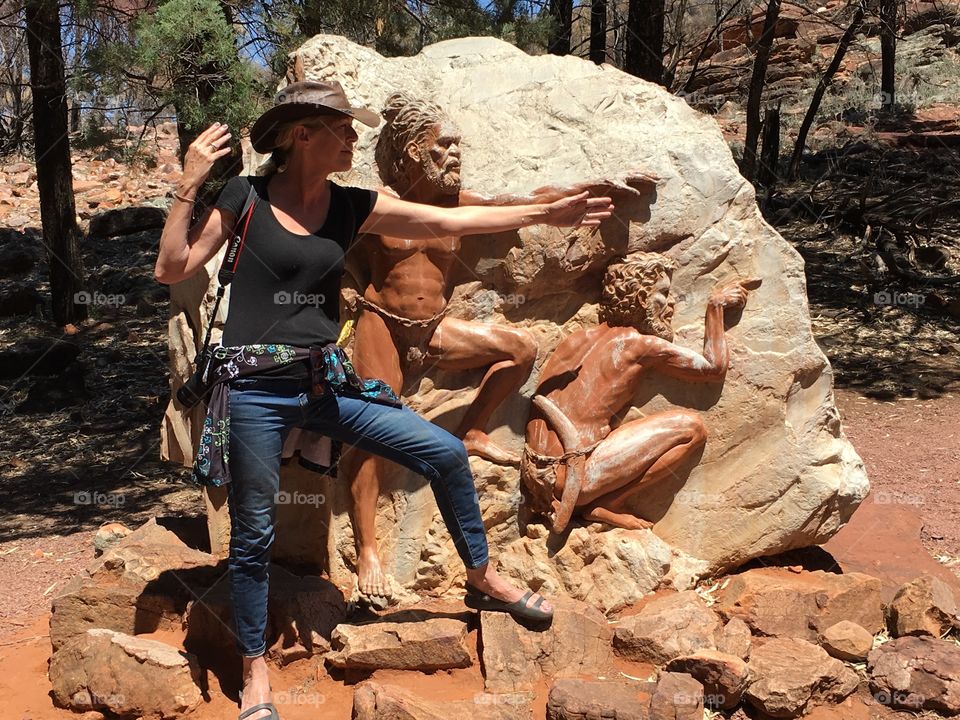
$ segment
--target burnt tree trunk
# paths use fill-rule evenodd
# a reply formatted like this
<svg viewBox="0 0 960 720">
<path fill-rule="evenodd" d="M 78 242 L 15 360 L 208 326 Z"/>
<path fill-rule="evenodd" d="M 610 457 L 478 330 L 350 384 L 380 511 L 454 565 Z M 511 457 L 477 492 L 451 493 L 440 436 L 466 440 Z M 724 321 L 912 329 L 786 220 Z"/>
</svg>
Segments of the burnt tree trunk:
<svg viewBox="0 0 960 720">
<path fill-rule="evenodd" d="M 895 101 L 895 69 L 897 18 L 897 0 L 881 0 L 880 9 L 881 79 L 881 108 L 888 110 L 893 108 Z"/>
<path fill-rule="evenodd" d="M 626 51 L 624 70 L 635 76 L 662 85 L 664 68 L 663 62 L 664 24 L 664 0 L 629 0 L 627 24 Z"/>
<path fill-rule="evenodd" d="M 59 7 L 55 0 L 27 0 L 25 7 L 33 109 L 36 169 L 44 244 L 48 254 L 53 317 L 58 324 L 74 323 L 87 318 L 88 305 L 75 301 L 77 294 L 83 292 L 84 272 L 79 247 L 80 233 L 77 223 L 72 181 L 72 171 L 68 131 L 68 117 Z"/>
<path fill-rule="evenodd" d="M 607 9 L 607 0 L 592 0 L 590 13 L 591 25 L 591 30 L 589 50 L 589 59 L 596 64 L 603 64 L 606 60 Z"/>
<path fill-rule="evenodd" d="M 741 164 L 741 174 L 752 183 L 756 175 L 756 158 L 761 122 L 761 104 L 770 52 L 780 11 L 781 0 L 769 0 L 767 8 L 762 32 L 755 45 L 755 56 L 746 110 L 746 127 L 743 158 Z"/>
<path fill-rule="evenodd" d="M 549 10 L 551 16 L 556 24 L 548 43 L 548 52 L 557 55 L 566 55 L 570 53 L 571 43 L 573 0 L 550 0 Z"/>
<path fill-rule="evenodd" d="M 858 3 L 850 23 L 839 42 L 833 58 L 830 64 L 819 81 L 800 127 L 790 163 L 789 172 L 790 179 L 795 179 L 799 174 L 799 170 L 806 139 L 817 113 L 823 97 L 829 85 L 840 66 L 852 40 L 862 24 L 865 12 L 864 0 Z"/>
<path fill-rule="evenodd" d="M 780 106 L 767 108 L 763 122 L 760 162 L 757 172 L 757 183 L 765 187 L 769 190 L 775 186 L 778 178 L 778 167 L 780 148 Z"/>
</svg>

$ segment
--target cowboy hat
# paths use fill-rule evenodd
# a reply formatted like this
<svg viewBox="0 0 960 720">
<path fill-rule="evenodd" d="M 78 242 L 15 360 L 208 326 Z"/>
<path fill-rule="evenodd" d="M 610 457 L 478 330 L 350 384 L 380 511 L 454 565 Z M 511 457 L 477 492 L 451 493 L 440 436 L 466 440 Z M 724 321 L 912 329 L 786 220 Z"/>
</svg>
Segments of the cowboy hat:
<svg viewBox="0 0 960 720">
<path fill-rule="evenodd" d="M 254 150 L 261 153 L 275 149 L 278 132 L 287 123 L 319 115 L 337 115 L 351 117 L 371 127 L 376 127 L 380 122 L 380 115 L 365 108 L 351 106 L 341 85 L 335 81 L 302 81 L 287 85 L 276 95 L 276 104 L 260 116 L 251 129 L 251 142 Z"/>
</svg>

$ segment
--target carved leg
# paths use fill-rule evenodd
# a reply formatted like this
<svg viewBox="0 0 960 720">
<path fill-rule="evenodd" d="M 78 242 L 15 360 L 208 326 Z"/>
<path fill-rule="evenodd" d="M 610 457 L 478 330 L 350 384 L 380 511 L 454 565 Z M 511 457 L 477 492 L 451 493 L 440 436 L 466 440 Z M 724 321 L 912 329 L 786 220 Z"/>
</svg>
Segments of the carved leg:
<svg viewBox="0 0 960 720">
<path fill-rule="evenodd" d="M 588 460 L 579 504 L 584 518 L 630 529 L 650 527 L 651 523 L 628 512 L 634 498 L 652 485 L 665 479 L 676 476 L 677 470 L 706 442 L 706 431 L 698 415 L 683 409 L 661 413 L 623 425 L 609 435 Z"/>
<path fill-rule="evenodd" d="M 455 434 L 462 438 L 469 454 L 487 459 L 498 464 L 519 466 L 520 457 L 496 445 L 487 434 L 486 427 L 493 413 L 509 395 L 517 391 L 529 375 L 537 355 L 537 344 L 532 334 L 523 329 L 469 322 L 453 318 L 444 318 L 431 338 L 429 349 L 431 356 L 437 357 L 437 366 L 443 369 L 462 370 L 489 366 L 479 386 L 476 397 L 467 410 Z"/>
<path fill-rule="evenodd" d="M 381 480 L 386 470 L 387 460 L 353 449 L 345 454 L 345 474 L 351 484 L 352 505 L 351 514 L 357 553 L 358 586 L 361 593 L 372 596 L 387 597 L 390 593 L 389 584 L 379 557 L 376 530 L 376 514 Z M 358 374 L 364 378 L 377 378 L 385 381 L 399 394 L 403 380 L 398 353 L 388 328 L 378 315 L 362 310 L 357 320 L 353 362 Z"/>
</svg>

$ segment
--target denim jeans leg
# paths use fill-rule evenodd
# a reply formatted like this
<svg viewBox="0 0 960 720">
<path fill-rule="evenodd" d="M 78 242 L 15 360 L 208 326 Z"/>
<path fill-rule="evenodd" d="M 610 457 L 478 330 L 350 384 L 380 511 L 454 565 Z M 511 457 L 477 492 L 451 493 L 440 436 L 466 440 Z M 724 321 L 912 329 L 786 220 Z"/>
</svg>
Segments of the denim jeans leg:
<svg viewBox="0 0 960 720">
<path fill-rule="evenodd" d="M 229 563 L 234 616 L 239 650 L 245 657 L 256 657 L 263 654 L 266 648 L 266 634 L 270 552 L 274 539 L 275 497 L 279 488 L 279 471 L 283 439 L 290 424 L 286 416 L 292 408 L 300 409 L 297 396 L 286 398 L 255 390 L 231 390 L 230 399 L 231 408 L 229 460 L 232 481 L 229 485 L 229 505 L 232 525 Z"/>
<path fill-rule="evenodd" d="M 368 452 L 387 458 L 423 476 L 429 480 L 443 520 L 466 567 L 472 569 L 483 566 L 489 559 L 488 547 L 473 477 L 464 445 L 458 438 L 421 417 L 408 408 L 397 408 L 376 403 L 357 397 L 334 395 L 328 392 L 323 398 L 311 400 L 306 408 L 307 414 L 303 427 L 323 433 Z"/>
</svg>

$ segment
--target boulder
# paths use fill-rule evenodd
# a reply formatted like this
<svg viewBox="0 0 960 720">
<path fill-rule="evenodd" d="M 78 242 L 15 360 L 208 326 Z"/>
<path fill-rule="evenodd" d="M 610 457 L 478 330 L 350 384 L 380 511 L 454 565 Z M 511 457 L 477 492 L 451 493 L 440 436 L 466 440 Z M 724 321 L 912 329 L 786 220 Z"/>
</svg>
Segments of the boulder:
<svg viewBox="0 0 960 720">
<path fill-rule="evenodd" d="M 656 683 L 643 683 L 623 681 L 586 680 L 580 679 L 559 679 L 553 683 L 550 689 L 547 702 L 547 720 L 587 720 L 591 718 L 609 718 L 617 720 L 648 720 L 651 695 L 656 687 Z"/>
<path fill-rule="evenodd" d="M 399 623 L 382 622 L 359 625 L 340 624 L 333 630 L 332 644 L 335 651 L 327 655 L 327 661 L 335 667 L 366 670 L 389 669 L 429 672 L 437 670 L 469 667 L 473 662 L 467 642 L 467 623 L 451 618 L 434 618 L 417 622 Z"/>
<path fill-rule="evenodd" d="M 89 232 L 90 236 L 106 238 L 121 235 L 125 235 L 146 230 L 161 229 L 166 221 L 167 211 L 161 208 L 150 206 L 138 206 L 113 209 L 95 215 L 90 219 Z"/>
<path fill-rule="evenodd" d="M 659 678 L 650 703 L 650 720 L 702 720 L 704 715 L 703 688 L 701 684 L 689 675 L 682 673 L 662 672 Z"/>
<path fill-rule="evenodd" d="M 473 720 L 530 720 L 532 716 L 530 697 L 525 695 L 479 693 L 469 700 L 452 701 L 448 700 L 428 700 L 396 686 L 384 685 L 372 681 L 360 684 L 354 692 L 352 720 L 448 720 L 452 718 L 469 718 Z"/>
<path fill-rule="evenodd" d="M 916 712 L 927 711 L 948 715 L 960 715 L 960 648 L 953 642 L 925 636 L 900 638 L 884 643 L 870 653 L 867 662 L 867 670 L 870 676 L 870 687 L 875 699 L 880 703 L 898 709 L 910 710 Z"/>
<path fill-rule="evenodd" d="M 747 571 L 733 577 L 713 607 L 726 618 L 740 618 L 748 625 L 754 634 L 778 637 L 797 637 L 816 643 L 819 632 L 843 620 L 854 622 L 873 634 L 879 632 L 884 626 L 880 580 L 858 573 L 836 574 L 820 571 L 795 573 L 776 568 L 762 568 Z"/>
<path fill-rule="evenodd" d="M 614 633 L 613 646 L 618 655 L 632 660 L 664 665 L 677 657 L 695 652 L 702 649 L 716 649 L 716 638 L 721 626 L 720 619 L 693 590 L 679 593 L 671 593 L 652 599 L 635 615 L 622 619 L 617 625 Z"/>
<path fill-rule="evenodd" d="M 748 666 L 741 658 L 714 650 L 701 650 L 691 654 L 673 659 L 666 667 L 668 671 L 688 674 L 703 685 L 703 701 L 706 706 L 715 709 L 732 709 L 738 705 L 749 678 Z"/>
<path fill-rule="evenodd" d="M 744 695 L 746 701 L 755 708 L 773 718 L 788 718 L 799 717 L 817 704 L 839 702 L 855 691 L 859 683 L 859 676 L 840 661 L 832 658 L 820 647 L 801 639 L 773 638 L 753 647 L 749 663 L 750 680 Z"/>
<path fill-rule="evenodd" d="M 331 639 L 334 629 L 346 620 L 347 610 L 342 592 L 326 579 L 315 576 L 297 576 L 276 565 L 271 565 L 267 631 L 267 658 L 282 666 L 299 659 L 325 654 L 331 650 Z M 204 667 L 234 667 L 239 660 L 233 628 L 233 609 L 229 579 L 225 576 L 197 600 L 190 603 L 184 615 L 185 647 L 197 656 Z"/>
<path fill-rule="evenodd" d="M 193 596 L 211 585 L 224 570 L 213 556 L 188 547 L 173 533 L 159 525 L 153 519 L 120 540 L 92 563 L 82 575 L 71 580 L 53 600 L 49 634 L 54 651 L 68 640 L 94 628 L 103 628 L 133 635 L 164 629 L 178 629 L 182 615 Z"/>
<path fill-rule="evenodd" d="M 850 662 L 863 662 L 873 647 L 873 636 L 863 628 L 855 623 L 848 621 L 842 621 L 831 626 L 822 632 L 819 639 L 820 645 L 832 656 L 838 659 Z"/>
<path fill-rule="evenodd" d="M 733 617 L 724 625 L 717 638 L 717 650 L 724 653 L 738 657 L 745 660 L 749 657 L 752 641 L 752 637 L 749 626 L 738 617 Z"/>
<path fill-rule="evenodd" d="M 178 718 L 198 706 L 202 699 L 199 683 L 200 670 L 194 657 L 161 642 L 103 629 L 92 629 L 70 640 L 51 657 L 48 673 L 52 684 L 54 702 L 59 706 L 76 711 L 103 710 L 120 716 L 141 717 Z"/>
<path fill-rule="evenodd" d="M 560 678 L 602 674 L 610 668 L 612 662 L 611 641 L 613 633 L 604 616 L 595 608 L 580 602 L 566 599 L 556 599 L 554 603 L 554 618 L 548 629 L 529 629 L 521 625 L 506 613 L 480 612 L 480 638 L 486 690 L 492 692 L 514 692 L 534 690 L 542 677 Z"/>
<path fill-rule="evenodd" d="M 953 590 L 940 579 L 929 576 L 922 576 L 901 587 L 888 607 L 887 612 L 889 630 L 894 637 L 910 635 L 931 635 L 938 638 L 951 629 L 960 629 L 960 610 Z"/>
<path fill-rule="evenodd" d="M 107 550 L 115 546 L 123 538 L 129 535 L 132 531 L 125 526 L 119 523 L 104 523 L 95 533 L 93 541 L 95 556 L 99 557 Z"/>
<path fill-rule="evenodd" d="M 439 103 L 462 130 L 464 188 L 484 194 L 524 193 L 546 184 L 566 184 L 605 177 L 622 179 L 640 170 L 660 176 L 659 184 L 618 205 L 618 217 L 594 232 L 538 227 L 464 243 L 463 263 L 471 273 L 452 295 L 450 317 L 527 327 L 539 341 L 539 357 L 528 381 L 491 418 L 492 440 L 519 451 L 531 396 L 544 361 L 570 331 L 596 323 L 601 271 L 611 260 L 642 251 L 661 251 L 679 264 L 674 277 L 676 343 L 702 350 L 704 312 L 709 294 L 720 281 L 757 275 L 764 281 L 727 335 L 732 365 L 722 388 L 684 383 L 652 373 L 636 393 L 625 420 L 675 407 L 696 408 L 711 436 L 698 465 L 685 476 L 651 486 L 637 503 L 655 524 L 652 532 L 625 531 L 612 535 L 601 526 L 577 526 L 604 538 L 579 545 L 574 559 L 560 550 L 570 538 L 527 537 L 518 469 L 475 462 L 488 532 L 496 540 L 500 562 L 528 578 L 534 568 L 548 593 L 573 595 L 611 609 L 667 582 L 680 589 L 758 557 L 827 541 L 850 517 L 869 489 L 862 463 L 844 436 L 832 395 L 832 371 L 811 332 L 802 259 L 759 214 L 753 187 L 742 178 L 717 123 L 659 86 L 573 56 L 533 56 L 494 38 L 461 38 L 426 47 L 415 57 L 386 58 L 340 37 L 318 35 L 290 55 L 287 80 L 338 80 L 351 101 L 379 109 L 398 89 Z M 426 482 L 398 468 L 383 483 L 378 512 L 378 537 L 386 571 L 414 592 L 455 588 L 462 571 Z M 349 523 L 350 493 L 345 485 L 307 520 L 278 537 L 277 556 L 324 564 L 337 584 L 349 583 L 354 542 Z M 456 371 L 433 368 L 405 396 L 410 408 L 452 430 L 473 398 L 483 370 Z M 203 325 L 194 309 L 209 301 L 209 284 L 198 281 L 171 303 L 171 373 L 177 385 Z M 353 169 L 341 181 L 371 188 L 381 184 L 373 156 L 379 129 L 360 128 Z M 164 431 L 165 456 L 188 459 L 193 419 L 171 406 Z M 330 536 L 307 541 L 327 518 Z"/>
</svg>

